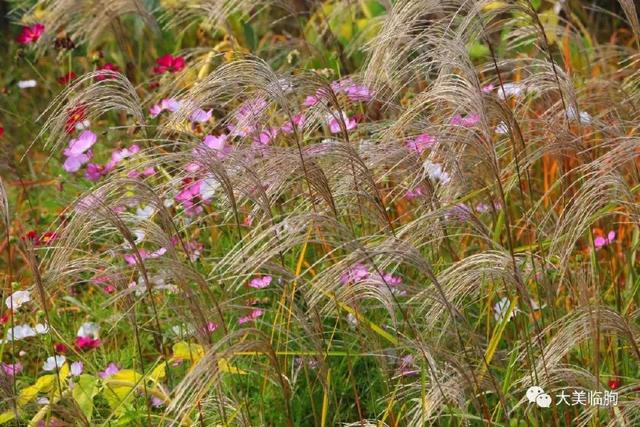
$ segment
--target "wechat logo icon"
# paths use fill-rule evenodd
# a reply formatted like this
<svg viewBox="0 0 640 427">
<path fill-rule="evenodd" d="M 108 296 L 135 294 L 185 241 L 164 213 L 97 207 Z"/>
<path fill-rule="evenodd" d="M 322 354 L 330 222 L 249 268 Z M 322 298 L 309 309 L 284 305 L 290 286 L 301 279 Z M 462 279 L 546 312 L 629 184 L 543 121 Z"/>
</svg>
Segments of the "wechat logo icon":
<svg viewBox="0 0 640 427">
<path fill-rule="evenodd" d="M 548 393 L 547 395 L 542 388 L 538 386 L 532 386 L 526 391 L 526 396 L 529 402 L 537 404 L 538 407 L 542 408 L 546 408 L 550 407 L 551 403 L 551 397 Z"/>
</svg>

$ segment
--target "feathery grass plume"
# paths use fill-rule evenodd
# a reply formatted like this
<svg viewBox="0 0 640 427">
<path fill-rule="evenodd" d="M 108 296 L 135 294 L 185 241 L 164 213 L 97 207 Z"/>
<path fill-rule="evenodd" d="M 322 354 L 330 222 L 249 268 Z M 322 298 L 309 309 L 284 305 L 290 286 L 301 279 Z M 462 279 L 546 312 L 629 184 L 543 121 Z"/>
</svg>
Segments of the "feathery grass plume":
<svg viewBox="0 0 640 427">
<path fill-rule="evenodd" d="M 119 43 L 124 43 L 128 36 L 121 20 L 126 16 L 131 15 L 137 16 L 150 30 L 157 30 L 157 25 L 153 16 L 146 7 L 144 1 L 138 0 L 117 0 L 106 2 L 95 0 L 90 0 L 79 2 L 71 0 L 39 0 L 27 14 L 38 16 L 45 27 L 45 32 L 38 42 L 41 49 L 50 44 L 60 33 L 64 33 L 77 44 L 86 43 L 90 46 L 95 46 L 103 34 L 108 31 L 113 31 Z"/>
</svg>

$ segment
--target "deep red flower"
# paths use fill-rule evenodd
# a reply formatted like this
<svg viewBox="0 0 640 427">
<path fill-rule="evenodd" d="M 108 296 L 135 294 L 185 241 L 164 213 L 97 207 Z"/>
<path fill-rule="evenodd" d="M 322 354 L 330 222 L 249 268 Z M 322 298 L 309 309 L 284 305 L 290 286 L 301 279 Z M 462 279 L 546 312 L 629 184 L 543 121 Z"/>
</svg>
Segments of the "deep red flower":
<svg viewBox="0 0 640 427">
<path fill-rule="evenodd" d="M 3 136 L 4 132 L 4 127 L 1 127 L 0 125 L 0 137 Z"/>
<path fill-rule="evenodd" d="M 68 112 L 67 119 L 65 125 L 65 131 L 68 133 L 72 133 L 75 129 L 77 124 L 85 120 L 87 116 L 87 108 L 82 105 L 71 108 Z"/>
<path fill-rule="evenodd" d="M 174 73 L 179 71 L 183 69 L 186 64 L 185 59 L 181 56 L 174 56 L 170 54 L 166 54 L 156 59 L 156 65 L 153 69 L 154 74 L 162 74 L 168 72 Z"/>
<path fill-rule="evenodd" d="M 4 314 L 5 315 L 0 316 L 0 325 L 4 325 L 4 324 L 8 323 L 9 320 L 11 316 L 11 309 Z"/>
<path fill-rule="evenodd" d="M 64 354 L 68 351 L 68 347 L 63 343 L 55 343 L 54 346 L 54 350 L 55 352 L 60 354 Z"/>
<path fill-rule="evenodd" d="M 120 70 L 118 66 L 112 63 L 105 63 L 105 64 L 98 67 L 96 71 L 105 71 L 120 72 Z M 109 74 L 110 73 L 101 73 L 95 77 L 95 81 L 101 81 L 114 78 L 114 76 Z"/>
<path fill-rule="evenodd" d="M 45 27 L 42 23 L 38 23 L 30 26 L 23 27 L 20 34 L 16 37 L 16 41 L 21 44 L 28 44 L 36 42 L 40 38 L 44 32 Z"/>
<path fill-rule="evenodd" d="M 35 245 L 37 244 L 39 240 L 39 236 L 37 232 L 35 230 L 31 230 L 21 237 L 21 240 L 25 241 L 29 240 L 30 241 Z"/>
<path fill-rule="evenodd" d="M 620 387 L 621 383 L 620 379 L 615 377 L 610 379 L 609 378 L 608 385 L 611 390 L 614 390 Z"/>
<path fill-rule="evenodd" d="M 95 339 L 91 337 L 87 336 L 80 336 L 75 338 L 75 347 L 81 350 L 86 350 L 98 348 L 101 344 L 100 339 Z"/>
<path fill-rule="evenodd" d="M 58 78 L 58 83 L 62 85 L 67 85 L 77 78 L 77 76 L 75 72 L 71 71 L 66 74 Z"/>
</svg>

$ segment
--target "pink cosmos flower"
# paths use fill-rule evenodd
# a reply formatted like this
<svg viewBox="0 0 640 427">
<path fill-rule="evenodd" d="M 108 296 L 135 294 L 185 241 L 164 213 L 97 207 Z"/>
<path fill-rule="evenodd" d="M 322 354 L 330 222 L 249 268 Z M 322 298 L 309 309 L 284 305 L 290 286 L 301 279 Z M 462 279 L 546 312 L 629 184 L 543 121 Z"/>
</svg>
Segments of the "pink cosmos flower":
<svg viewBox="0 0 640 427">
<path fill-rule="evenodd" d="M 157 258 L 163 255 L 167 252 L 167 248 L 162 247 L 154 252 L 150 252 L 144 249 L 139 249 L 138 251 L 142 260 L 149 259 Z M 136 256 L 133 254 L 125 254 L 124 258 L 128 265 L 136 265 Z"/>
<path fill-rule="evenodd" d="M 114 169 L 121 160 L 128 158 L 139 152 L 141 148 L 136 144 L 134 144 L 129 147 L 118 150 L 114 150 L 110 159 L 105 166 L 105 172 L 109 172 Z"/>
<path fill-rule="evenodd" d="M 212 110 L 204 111 L 206 110 L 200 109 L 196 109 L 190 116 L 189 120 L 193 123 L 203 123 L 207 122 L 211 119 L 212 115 Z"/>
<path fill-rule="evenodd" d="M 358 263 L 352 267 L 342 274 L 340 279 L 340 283 L 344 285 L 352 283 L 357 283 L 365 280 L 369 278 L 370 274 L 368 269 L 363 263 Z"/>
<path fill-rule="evenodd" d="M 237 136 L 244 137 L 254 132 L 256 123 L 268 105 L 267 101 L 263 98 L 260 97 L 248 100 L 243 103 L 233 114 L 236 124 L 230 124 L 227 126 L 230 131 L 232 136 Z"/>
<path fill-rule="evenodd" d="M 156 171 L 154 167 L 149 167 L 147 168 L 146 168 L 141 171 L 136 170 L 132 170 L 127 173 L 128 178 L 133 178 L 146 177 L 154 175 Z"/>
<path fill-rule="evenodd" d="M 419 371 L 416 368 L 414 364 L 414 357 L 411 355 L 407 355 L 402 357 L 400 361 L 399 372 L 401 376 L 413 376 L 417 375 Z"/>
<path fill-rule="evenodd" d="M 109 72 L 115 73 L 119 73 L 120 71 L 119 67 L 112 63 L 106 63 L 96 68 L 96 72 L 101 72 L 95 76 L 94 81 L 101 81 L 111 79 L 117 77 Z"/>
<path fill-rule="evenodd" d="M 479 123 L 481 119 L 480 115 L 476 113 L 472 113 L 474 114 L 469 114 L 464 117 L 459 114 L 452 117 L 451 122 L 452 125 L 465 127 L 468 128 L 472 127 Z"/>
<path fill-rule="evenodd" d="M 111 362 L 107 366 L 104 371 L 99 372 L 98 375 L 100 378 L 105 379 L 116 373 L 120 371 L 120 369 L 115 363 Z"/>
<path fill-rule="evenodd" d="M 328 118 L 328 123 L 331 133 L 337 133 L 341 132 L 340 122 L 333 114 Z M 357 128 L 357 122 L 354 118 L 349 118 L 345 112 L 341 112 L 341 116 L 344 123 L 347 131 Z"/>
<path fill-rule="evenodd" d="M 85 177 L 89 180 L 94 182 L 99 180 L 105 173 L 105 167 L 101 165 L 99 165 L 95 163 L 88 163 L 87 166 L 85 173 Z"/>
<path fill-rule="evenodd" d="M 167 110 L 174 113 L 178 111 L 181 107 L 182 103 L 174 98 L 166 98 L 162 99 L 160 103 L 153 105 L 150 109 L 150 116 L 153 118 L 157 117 L 161 113 L 165 110 Z"/>
<path fill-rule="evenodd" d="M 416 187 L 415 189 L 409 190 L 405 193 L 405 197 L 409 200 L 413 200 L 417 198 L 422 197 L 424 194 L 424 190 L 420 187 Z"/>
<path fill-rule="evenodd" d="M 84 130 L 77 139 L 73 139 L 69 142 L 68 147 L 64 151 L 64 155 L 69 157 L 74 156 L 85 153 L 89 149 L 96 143 L 97 137 L 94 133 L 89 130 Z"/>
<path fill-rule="evenodd" d="M 616 237 L 616 232 L 612 230 L 610 231 L 609 231 L 606 237 L 602 236 L 599 236 L 595 237 L 594 241 L 594 245 L 596 249 L 601 249 L 601 248 L 613 243 Z"/>
<path fill-rule="evenodd" d="M 351 83 L 344 87 L 344 92 L 347 96 L 350 101 L 355 102 L 368 102 L 374 97 L 370 90 L 367 86 Z"/>
<path fill-rule="evenodd" d="M 3 372 L 8 376 L 15 376 L 21 373 L 23 369 L 23 365 L 19 362 L 15 362 L 17 363 L 9 364 L 3 363 L 0 365 Z"/>
<path fill-rule="evenodd" d="M 486 85 L 481 88 L 482 93 L 483 93 L 487 94 L 492 92 L 495 88 L 495 86 L 491 83 Z"/>
<path fill-rule="evenodd" d="M 261 309 L 254 309 L 249 315 L 245 316 L 239 318 L 238 323 L 241 325 L 252 321 L 256 319 L 264 314 L 264 311 Z"/>
<path fill-rule="evenodd" d="M 211 333 L 217 330 L 218 326 L 216 323 L 212 322 L 207 322 L 206 327 L 205 327 L 207 332 Z"/>
<path fill-rule="evenodd" d="M 64 170 L 70 173 L 76 172 L 85 164 L 90 160 L 92 156 L 92 152 L 88 151 L 87 153 L 80 154 L 75 156 L 71 156 L 67 157 L 63 165 Z"/>
<path fill-rule="evenodd" d="M 16 41 L 20 44 L 27 45 L 25 44 L 35 43 L 42 35 L 44 33 L 45 27 L 42 23 L 37 23 L 30 26 L 24 27 L 22 28 L 21 33 L 17 36 Z"/>
<path fill-rule="evenodd" d="M 166 54 L 156 59 L 156 65 L 153 69 L 154 74 L 163 74 L 167 72 L 175 73 L 181 70 L 185 67 L 186 63 L 185 59 L 181 56 L 174 56 L 170 54 Z"/>
<path fill-rule="evenodd" d="M 398 276 L 393 276 L 392 274 L 386 273 L 383 276 L 383 284 L 385 283 L 391 287 L 397 286 L 402 284 L 402 278 Z"/>
<path fill-rule="evenodd" d="M 432 148 L 436 143 L 436 138 L 428 134 L 424 133 L 424 134 L 419 135 L 414 139 L 408 140 L 406 144 L 408 149 L 415 152 L 420 155 L 426 150 Z"/>
<path fill-rule="evenodd" d="M 294 127 L 297 129 L 301 129 L 304 125 L 306 119 L 303 113 L 299 113 L 294 115 L 290 121 L 286 121 L 281 127 L 280 129 L 283 133 L 288 134 L 293 133 Z"/>
<path fill-rule="evenodd" d="M 254 278 L 250 281 L 249 286 L 256 289 L 262 289 L 268 287 L 272 281 L 272 277 L 270 276 L 261 276 L 263 277 L 258 277 Z"/>
<path fill-rule="evenodd" d="M 254 146 L 263 147 L 269 145 L 276 138 L 278 133 L 278 129 L 273 127 L 269 127 L 260 132 L 253 140 Z"/>
</svg>

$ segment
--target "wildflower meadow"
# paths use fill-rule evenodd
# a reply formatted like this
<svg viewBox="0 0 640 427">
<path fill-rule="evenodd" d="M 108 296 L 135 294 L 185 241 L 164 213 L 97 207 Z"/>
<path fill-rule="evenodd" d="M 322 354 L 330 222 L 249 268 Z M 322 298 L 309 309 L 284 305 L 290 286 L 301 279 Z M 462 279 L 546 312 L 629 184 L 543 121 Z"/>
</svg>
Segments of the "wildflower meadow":
<svg viewBox="0 0 640 427">
<path fill-rule="evenodd" d="M 517 427 L 640 425 L 640 2 L 628 0 L 4 0 L 0 10 L 0 426 L 494 426 Z"/>
</svg>

